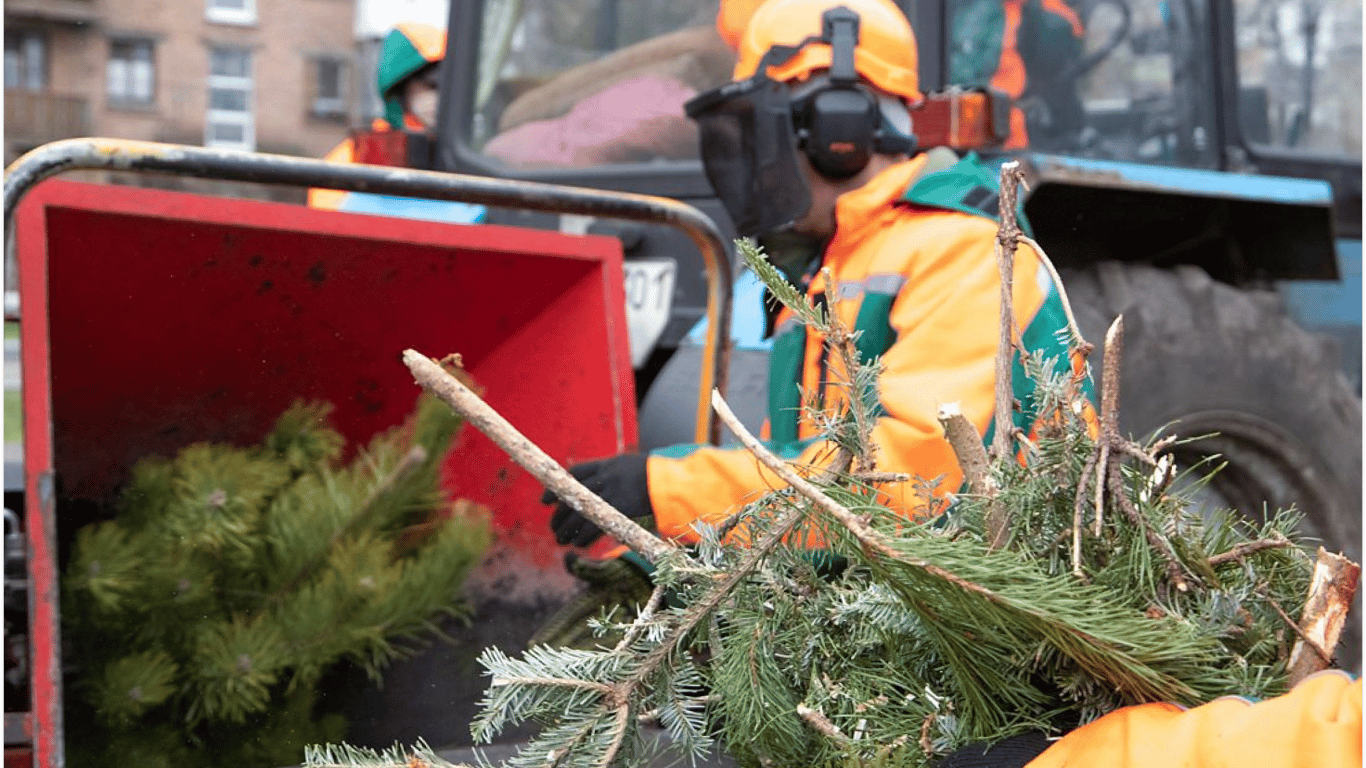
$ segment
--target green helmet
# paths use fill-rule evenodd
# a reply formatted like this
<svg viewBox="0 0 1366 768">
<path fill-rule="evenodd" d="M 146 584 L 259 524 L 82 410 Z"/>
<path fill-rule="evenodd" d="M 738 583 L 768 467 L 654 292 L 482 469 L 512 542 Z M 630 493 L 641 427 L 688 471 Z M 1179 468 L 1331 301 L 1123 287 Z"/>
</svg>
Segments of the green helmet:
<svg viewBox="0 0 1366 768">
<path fill-rule="evenodd" d="M 394 128 L 402 128 L 405 124 L 403 108 L 396 92 L 399 86 L 416 74 L 441 61 L 444 56 L 446 35 L 444 31 L 429 25 L 413 22 L 405 22 L 397 25 L 388 33 L 381 47 L 377 69 L 377 91 L 385 105 L 384 117 Z"/>
</svg>

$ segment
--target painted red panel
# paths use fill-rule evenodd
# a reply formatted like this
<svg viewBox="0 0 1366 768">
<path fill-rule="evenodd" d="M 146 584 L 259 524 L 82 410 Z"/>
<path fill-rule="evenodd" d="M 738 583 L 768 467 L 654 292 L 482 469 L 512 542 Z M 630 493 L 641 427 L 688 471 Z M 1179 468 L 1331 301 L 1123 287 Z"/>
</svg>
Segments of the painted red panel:
<svg viewBox="0 0 1366 768">
<path fill-rule="evenodd" d="M 418 389 L 398 357 L 408 347 L 436 357 L 458 351 L 494 407 L 554 457 L 568 461 L 615 453 L 633 445 L 636 433 L 633 389 L 620 284 L 620 248 L 617 240 L 500 227 L 449 225 L 146 190 L 47 182 L 24 205 L 42 206 L 48 259 L 50 368 L 57 478 L 61 497 L 106 499 L 133 461 L 150 453 L 168 453 L 197 440 L 255 441 L 295 398 L 321 398 L 336 404 L 335 421 L 349 439 L 362 440 L 397 423 L 410 411 Z M 487 451 L 481 435 L 465 434 L 447 469 L 452 485 L 461 495 L 491 502 L 503 530 L 542 523 L 546 508 L 526 501 L 540 488 L 525 472 Z"/>
</svg>

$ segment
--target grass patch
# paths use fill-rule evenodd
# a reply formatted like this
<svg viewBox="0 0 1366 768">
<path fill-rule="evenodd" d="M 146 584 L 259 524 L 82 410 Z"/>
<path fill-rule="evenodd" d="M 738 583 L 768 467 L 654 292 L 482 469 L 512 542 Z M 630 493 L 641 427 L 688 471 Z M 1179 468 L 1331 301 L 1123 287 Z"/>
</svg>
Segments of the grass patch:
<svg viewBox="0 0 1366 768">
<path fill-rule="evenodd" d="M 22 409 L 20 392 L 16 390 L 5 390 L 4 395 L 4 442 L 9 443 L 17 443 L 22 441 Z"/>
<path fill-rule="evenodd" d="M 7 443 L 22 441 L 22 406 L 19 390 L 4 390 L 4 409 L 3 413 L 4 421 L 4 440 Z M 19 323 L 14 321 L 6 321 L 4 325 L 4 339 L 9 340 L 19 338 Z"/>
</svg>

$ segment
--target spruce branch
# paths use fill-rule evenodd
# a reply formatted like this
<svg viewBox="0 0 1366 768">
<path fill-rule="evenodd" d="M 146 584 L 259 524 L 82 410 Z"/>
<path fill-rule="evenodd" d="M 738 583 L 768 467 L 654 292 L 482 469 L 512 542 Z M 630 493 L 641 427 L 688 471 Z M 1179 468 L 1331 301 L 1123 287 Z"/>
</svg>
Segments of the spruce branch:
<svg viewBox="0 0 1366 768">
<path fill-rule="evenodd" d="M 871 367 L 864 365 L 857 347 L 858 333 L 851 330 L 839 319 L 838 308 L 840 297 L 830 269 L 826 267 L 821 270 L 827 309 L 825 326 L 827 348 L 834 350 L 839 360 L 844 374 L 849 379 L 844 384 L 849 405 L 845 412 L 853 422 L 854 430 L 850 444 L 843 445 L 852 455 L 854 471 L 872 471 L 876 465 L 876 445 L 872 439 L 872 432 L 877 420 L 870 410 L 854 399 L 860 396 L 857 379 L 861 370 Z M 868 373 L 874 376 L 881 365 L 876 362 Z"/>
<path fill-rule="evenodd" d="M 712 394 L 712 406 L 725 425 L 732 430 L 744 447 L 766 467 L 817 507 L 844 525 L 866 548 L 895 557 L 895 553 L 887 547 L 878 534 L 864 524 L 854 513 L 829 497 L 816 485 L 800 476 L 784 461 L 773 453 L 748 431 L 731 410 L 719 392 L 714 390 Z"/>
<path fill-rule="evenodd" d="M 443 401 L 487 436 L 515 461 L 534 476 L 550 491 L 594 522 L 606 533 L 654 562 L 672 553 L 681 554 L 680 550 L 665 542 L 608 504 L 583 485 L 536 445 L 529 440 L 466 386 L 448 372 L 434 359 L 410 349 L 403 352 L 403 360 L 421 386 Z"/>
<path fill-rule="evenodd" d="M 395 746 L 381 751 L 344 745 L 315 745 L 306 748 L 302 768 L 474 768 L 465 764 L 453 764 L 438 756 L 420 737 L 412 747 Z"/>
</svg>

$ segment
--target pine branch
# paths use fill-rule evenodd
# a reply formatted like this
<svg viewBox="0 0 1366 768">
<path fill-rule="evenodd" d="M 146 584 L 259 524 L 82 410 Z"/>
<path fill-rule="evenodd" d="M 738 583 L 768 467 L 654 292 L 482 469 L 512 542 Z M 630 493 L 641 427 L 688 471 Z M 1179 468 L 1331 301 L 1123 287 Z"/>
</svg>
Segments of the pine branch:
<svg viewBox="0 0 1366 768">
<path fill-rule="evenodd" d="M 413 477 L 429 457 L 427 452 L 421 445 L 415 445 L 402 457 L 395 467 L 376 484 L 358 510 L 353 513 L 342 527 L 334 531 L 317 557 L 303 565 L 295 574 L 282 584 L 272 597 L 272 602 L 278 602 L 317 572 L 338 543 L 346 539 L 369 525 L 380 500 L 393 490 Z"/>
</svg>

